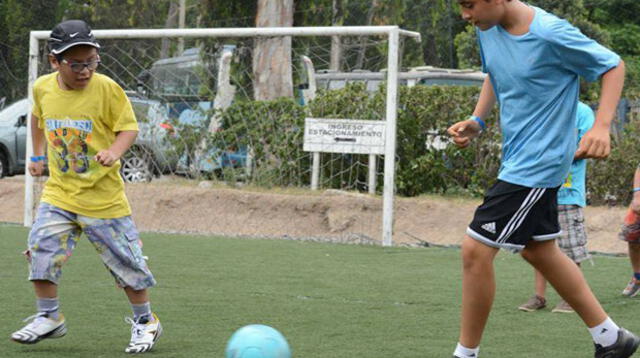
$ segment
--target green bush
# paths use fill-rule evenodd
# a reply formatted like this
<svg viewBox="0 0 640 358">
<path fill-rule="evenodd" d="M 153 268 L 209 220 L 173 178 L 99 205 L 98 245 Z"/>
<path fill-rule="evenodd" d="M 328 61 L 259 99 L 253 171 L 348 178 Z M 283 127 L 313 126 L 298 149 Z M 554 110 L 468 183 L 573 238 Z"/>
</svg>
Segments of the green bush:
<svg viewBox="0 0 640 358">
<path fill-rule="evenodd" d="M 493 116 L 487 120 L 491 127 L 473 145 L 462 151 L 449 142 L 445 131 L 450 125 L 464 118 L 471 112 L 479 94 L 479 88 L 454 86 L 416 86 L 400 88 L 398 112 L 396 174 L 397 192 L 402 195 L 413 196 L 425 193 L 467 193 L 478 196 L 495 179 L 499 165 L 499 142 L 498 125 Z M 304 117 L 383 120 L 386 100 L 385 85 L 376 93 L 369 93 L 362 83 L 353 83 L 342 89 L 320 92 L 306 109 L 290 100 L 284 99 L 268 102 L 245 101 L 236 103 L 220 114 L 222 131 L 213 134 L 210 143 L 219 148 L 227 148 L 232 142 L 235 147 L 249 147 L 253 150 L 255 170 L 250 179 L 253 184 L 269 186 L 307 186 L 310 181 L 311 154 L 302 152 Z M 368 155 L 342 154 L 337 156 L 340 160 L 323 160 L 322 173 L 324 187 L 366 189 L 368 170 Z M 436 139 L 449 143 L 443 147 L 426 144 Z M 383 180 L 378 180 L 378 191 L 382 190 Z"/>
<path fill-rule="evenodd" d="M 609 157 L 605 160 L 589 160 L 587 171 L 587 188 L 591 203 L 596 205 L 600 204 L 609 203 L 613 200 L 618 203 L 625 205 L 629 203 L 631 199 L 631 191 L 635 169 L 640 161 L 640 155 L 638 138 L 640 138 L 640 121 L 634 121 L 627 125 L 622 136 L 618 140 L 612 139 L 612 150 Z"/>
<path fill-rule="evenodd" d="M 460 149 L 448 141 L 447 128 L 456 122 L 464 119 L 472 113 L 479 94 L 479 88 L 460 86 L 417 86 L 401 88 L 398 118 L 397 177 L 397 189 L 399 194 L 411 196 L 427 193 L 467 192 L 477 196 L 496 178 L 499 167 L 499 125 L 494 114 L 487 118 L 488 128 L 471 146 L 465 149 Z M 435 139 L 448 143 L 445 147 L 430 145 Z"/>
<path fill-rule="evenodd" d="M 274 101 L 241 101 L 233 104 L 220 114 L 220 124 L 221 130 L 211 135 L 210 144 L 218 148 L 246 148 L 251 151 L 254 168 L 250 179 L 253 184 L 265 186 L 305 186 L 310 182 L 310 162 L 308 154 L 302 151 L 304 131 L 304 108 L 291 99 L 282 98 Z"/>
<path fill-rule="evenodd" d="M 414 196 L 429 193 L 480 196 L 496 179 L 500 165 L 501 137 L 499 125 L 495 111 L 485 120 L 489 128 L 466 149 L 459 149 L 450 142 L 446 130 L 452 124 L 467 117 L 473 110 L 479 96 L 479 88 L 459 86 L 416 86 L 399 88 L 397 127 L 396 190 L 399 195 Z M 304 117 L 380 120 L 384 119 L 386 96 L 384 85 L 375 93 L 368 92 L 363 84 L 351 84 L 342 89 L 323 91 L 305 108 L 291 99 L 281 99 L 274 101 L 239 101 L 218 114 L 222 130 L 208 136 L 208 144 L 220 148 L 251 148 L 254 170 L 251 176 L 245 179 L 258 186 L 284 186 L 307 187 L 310 182 L 311 154 L 303 151 Z M 640 159 L 637 140 L 640 136 L 640 120 L 626 128 L 623 136 L 613 142 L 610 159 L 590 162 L 588 172 L 588 188 L 592 203 L 600 204 L 613 194 L 619 201 L 628 201 L 634 168 Z M 368 155 L 324 154 L 322 168 L 323 187 L 367 191 Z M 186 126 L 180 136 L 182 144 L 189 153 L 196 147 L 184 139 L 195 138 L 205 129 Z M 222 172 L 225 177 L 238 178 L 240 174 Z M 378 180 L 377 192 L 382 190 L 383 180 Z M 382 158 L 378 167 L 382 168 Z"/>
</svg>

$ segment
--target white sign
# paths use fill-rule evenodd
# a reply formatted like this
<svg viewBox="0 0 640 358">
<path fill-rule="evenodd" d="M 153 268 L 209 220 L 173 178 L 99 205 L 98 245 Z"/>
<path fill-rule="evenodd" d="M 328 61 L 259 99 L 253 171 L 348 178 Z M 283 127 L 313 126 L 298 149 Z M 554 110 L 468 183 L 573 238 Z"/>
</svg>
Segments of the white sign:
<svg viewBox="0 0 640 358">
<path fill-rule="evenodd" d="M 304 142 L 303 151 L 312 152 L 348 153 L 361 154 L 384 154 L 386 126 L 386 121 L 336 119 L 305 118 L 305 125 Z"/>
</svg>

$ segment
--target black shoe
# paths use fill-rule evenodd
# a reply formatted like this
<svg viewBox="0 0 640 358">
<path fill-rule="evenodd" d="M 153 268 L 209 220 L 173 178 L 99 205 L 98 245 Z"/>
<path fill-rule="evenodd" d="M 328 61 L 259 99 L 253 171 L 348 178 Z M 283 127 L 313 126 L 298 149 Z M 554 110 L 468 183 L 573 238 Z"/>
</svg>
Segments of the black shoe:
<svg viewBox="0 0 640 358">
<path fill-rule="evenodd" d="M 626 358 L 631 356 L 637 349 L 640 344 L 640 338 L 634 334 L 623 328 L 619 328 L 618 337 L 614 344 L 603 348 L 600 344 L 595 344 L 595 358 Z"/>
</svg>

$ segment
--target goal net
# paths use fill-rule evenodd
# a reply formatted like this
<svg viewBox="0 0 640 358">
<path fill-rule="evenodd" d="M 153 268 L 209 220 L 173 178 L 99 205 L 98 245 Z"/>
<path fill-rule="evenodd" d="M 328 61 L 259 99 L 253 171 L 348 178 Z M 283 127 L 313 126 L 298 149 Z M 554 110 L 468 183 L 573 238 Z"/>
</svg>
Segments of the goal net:
<svg viewBox="0 0 640 358">
<path fill-rule="evenodd" d="M 196 232 L 234 236 L 336 239 L 391 244 L 393 225 L 394 162 L 384 158 L 395 158 L 395 133 L 397 106 L 398 69 L 405 39 L 420 35 L 390 26 L 380 27 L 356 27 L 93 30 L 101 46 L 99 72 L 110 77 L 125 89 L 135 111 L 140 129 L 136 142 L 121 160 L 121 171 L 137 225 L 142 231 Z M 306 118 L 350 120 L 384 121 L 383 153 L 341 152 L 328 145 L 325 150 L 305 151 Z M 47 31 L 31 32 L 29 84 L 30 92 L 36 77 L 53 71 L 47 61 Z M 25 175 L 25 225 L 31 225 L 45 179 Z M 360 132 L 341 131 L 334 139 L 348 146 Z"/>
</svg>

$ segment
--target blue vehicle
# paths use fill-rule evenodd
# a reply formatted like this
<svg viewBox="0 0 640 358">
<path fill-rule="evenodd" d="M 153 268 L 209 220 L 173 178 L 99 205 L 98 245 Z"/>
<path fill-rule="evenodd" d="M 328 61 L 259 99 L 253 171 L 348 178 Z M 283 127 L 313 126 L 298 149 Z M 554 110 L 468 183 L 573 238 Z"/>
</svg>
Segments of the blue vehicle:
<svg viewBox="0 0 640 358">
<path fill-rule="evenodd" d="M 180 127 L 190 126 L 199 127 L 206 127 L 210 133 L 220 130 L 216 115 L 209 115 L 216 110 L 220 110 L 226 108 L 232 103 L 236 87 L 230 84 L 230 66 L 235 46 L 226 44 L 221 50 L 215 66 L 204 59 L 197 47 L 185 50 L 181 56 L 164 59 L 155 62 L 146 74 L 147 78 L 146 86 L 151 92 L 150 96 L 159 100 L 167 107 L 171 123 L 176 124 L 176 136 L 180 135 Z M 235 168 L 247 166 L 247 148 L 207 148 L 206 141 L 203 135 L 199 143 L 185 153 L 181 154 L 176 167 L 178 173 L 197 175 L 201 173 L 213 173 L 222 169 L 231 167 Z M 201 73 L 217 68 L 215 79 L 217 84 L 216 95 L 214 101 L 207 100 L 198 94 L 202 84 Z"/>
<path fill-rule="evenodd" d="M 121 159 L 121 175 L 126 182 L 150 181 L 157 174 L 175 171 L 179 157 L 171 153 L 167 138 L 172 134 L 167 126 L 168 116 L 165 109 L 159 102 L 142 98 L 131 93 L 127 93 L 139 123 L 140 130 L 135 142 L 128 152 Z M 7 176 L 24 173 L 26 165 L 27 118 L 30 108 L 29 100 L 24 98 L 4 108 L 0 113 L 0 178 Z"/>
</svg>

